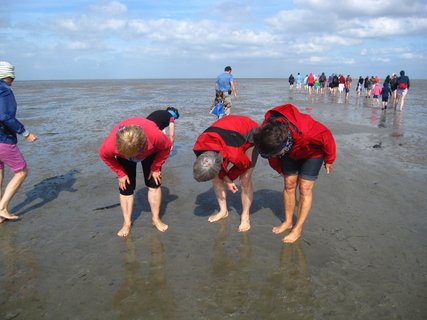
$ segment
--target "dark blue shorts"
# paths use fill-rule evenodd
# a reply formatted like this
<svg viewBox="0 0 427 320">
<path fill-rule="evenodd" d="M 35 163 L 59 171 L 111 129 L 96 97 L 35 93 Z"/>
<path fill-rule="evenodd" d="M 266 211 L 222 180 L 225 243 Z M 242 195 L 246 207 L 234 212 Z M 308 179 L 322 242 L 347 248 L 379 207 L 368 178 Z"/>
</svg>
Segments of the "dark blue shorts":
<svg viewBox="0 0 427 320">
<path fill-rule="evenodd" d="M 282 171 L 285 176 L 298 176 L 303 179 L 308 180 L 315 181 L 318 177 L 321 168 L 323 163 L 324 157 L 317 158 L 313 158 L 297 160 L 290 159 L 290 158 L 285 156 L 280 159 L 281 167 Z"/>
</svg>

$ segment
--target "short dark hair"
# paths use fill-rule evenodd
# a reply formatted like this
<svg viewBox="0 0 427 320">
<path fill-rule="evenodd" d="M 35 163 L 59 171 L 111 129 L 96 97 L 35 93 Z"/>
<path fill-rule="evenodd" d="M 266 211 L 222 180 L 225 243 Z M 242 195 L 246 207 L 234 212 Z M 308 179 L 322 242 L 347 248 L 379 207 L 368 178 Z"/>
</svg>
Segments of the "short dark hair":
<svg viewBox="0 0 427 320">
<path fill-rule="evenodd" d="M 176 114 L 176 119 L 180 118 L 179 117 L 179 114 L 178 109 L 171 106 L 168 106 L 166 110 L 168 111 L 170 110 L 174 113 Z"/>
<path fill-rule="evenodd" d="M 281 144 L 288 139 L 289 129 L 287 123 L 278 121 L 268 121 L 258 129 L 254 136 L 254 142 L 258 149 L 259 149 L 260 153 L 269 154 L 273 153 Z"/>
<path fill-rule="evenodd" d="M 227 71 L 232 71 L 232 68 L 230 66 L 226 66 L 224 70 L 224 71 L 229 72 Z"/>
</svg>

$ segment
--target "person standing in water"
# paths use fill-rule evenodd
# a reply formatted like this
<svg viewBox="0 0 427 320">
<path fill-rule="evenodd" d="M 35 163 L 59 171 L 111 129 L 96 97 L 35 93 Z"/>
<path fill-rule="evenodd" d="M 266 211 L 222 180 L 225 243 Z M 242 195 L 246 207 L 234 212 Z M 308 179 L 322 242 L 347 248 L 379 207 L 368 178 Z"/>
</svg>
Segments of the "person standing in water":
<svg viewBox="0 0 427 320">
<path fill-rule="evenodd" d="M 152 223 L 159 231 L 164 232 L 168 229 L 168 225 L 162 222 L 160 218 L 160 209 L 162 192 L 161 191 L 162 176 L 161 169 L 170 154 L 172 144 L 170 139 L 159 129 L 157 124 L 150 120 L 143 118 L 129 118 L 116 125 L 100 146 L 99 153 L 100 157 L 111 169 L 117 176 L 120 195 L 120 204 L 124 220 L 122 228 L 118 231 L 117 235 L 121 237 L 126 237 L 130 232 L 132 224 L 131 220 L 134 202 L 134 191 L 136 187 L 136 175 L 137 163 L 140 162 L 143 168 L 145 183 L 148 188 L 148 201 L 150 206 L 152 217 Z"/>
<path fill-rule="evenodd" d="M 232 73 L 231 75 L 232 69 L 230 66 L 226 66 L 224 70 L 224 72 L 219 75 L 218 76 L 216 80 L 216 89 L 217 91 L 221 91 L 223 93 L 224 109 L 224 115 L 229 115 L 231 112 L 232 103 L 231 98 L 231 94 L 232 92 L 236 98 L 237 94 L 234 82 L 234 79 Z"/>
<path fill-rule="evenodd" d="M 292 231 L 282 239 L 286 243 L 293 243 L 301 236 L 303 225 L 309 214 L 312 204 L 312 191 L 319 174 L 322 164 L 324 164 L 327 174 L 331 172 L 336 156 L 336 147 L 334 139 L 329 129 L 319 122 L 314 120 L 310 115 L 300 113 L 298 109 L 291 104 L 286 104 L 267 111 L 262 125 L 254 135 L 254 141 L 261 157 L 268 159 L 270 166 L 284 177 L 284 211 L 285 219 L 283 223 L 272 229 L 272 233 L 279 234 L 288 230 Z M 293 216 L 296 205 L 296 192 L 299 188 L 299 199 L 296 224 L 293 225 Z"/>
<path fill-rule="evenodd" d="M 14 66 L 5 61 L 0 61 L 0 198 L 0 224 L 7 220 L 16 220 L 20 218 L 17 215 L 11 214 L 8 210 L 9 203 L 21 186 L 28 174 L 27 164 L 17 145 L 17 134 L 21 135 L 29 142 L 35 142 L 38 138 L 36 135 L 26 130 L 23 124 L 16 118 L 17 106 L 16 100 L 11 86 L 15 78 L 15 73 Z M 4 167 L 6 165 L 15 173 L 3 192 Z"/>
<path fill-rule="evenodd" d="M 227 189 L 234 193 L 238 192 L 238 188 L 233 181 L 238 178 L 240 179 L 242 208 L 241 222 L 237 231 L 242 232 L 250 231 L 250 209 L 253 199 L 252 173 L 256 164 L 258 154 L 253 142 L 253 133 L 258 128 L 258 124 L 249 118 L 244 116 L 230 115 L 216 121 L 199 136 L 194 145 L 193 150 L 197 157 L 193 166 L 193 176 L 196 181 L 201 182 L 212 180 L 213 187 L 215 192 L 219 207 L 219 211 L 209 217 L 208 222 L 215 222 L 227 217 L 228 213 L 226 198 Z"/>
</svg>

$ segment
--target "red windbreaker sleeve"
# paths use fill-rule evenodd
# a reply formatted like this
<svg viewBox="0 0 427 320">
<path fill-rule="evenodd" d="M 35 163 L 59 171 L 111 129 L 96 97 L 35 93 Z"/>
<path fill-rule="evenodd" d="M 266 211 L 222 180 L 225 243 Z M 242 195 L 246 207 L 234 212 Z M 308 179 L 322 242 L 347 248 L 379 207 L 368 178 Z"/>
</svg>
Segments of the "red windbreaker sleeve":
<svg viewBox="0 0 427 320">
<path fill-rule="evenodd" d="M 170 153 L 172 144 L 170 140 L 166 135 L 161 132 L 159 133 L 161 134 L 157 134 L 153 140 L 151 141 L 156 151 L 156 155 L 151 166 L 150 170 L 154 172 L 158 172 L 167 159 Z"/>
<path fill-rule="evenodd" d="M 124 171 L 122 167 L 117 160 L 116 157 L 117 154 L 115 148 L 115 135 L 110 134 L 103 142 L 100 147 L 99 151 L 99 155 L 102 160 L 110 167 L 112 171 L 116 173 L 119 178 L 126 176 L 126 172 Z"/>
</svg>

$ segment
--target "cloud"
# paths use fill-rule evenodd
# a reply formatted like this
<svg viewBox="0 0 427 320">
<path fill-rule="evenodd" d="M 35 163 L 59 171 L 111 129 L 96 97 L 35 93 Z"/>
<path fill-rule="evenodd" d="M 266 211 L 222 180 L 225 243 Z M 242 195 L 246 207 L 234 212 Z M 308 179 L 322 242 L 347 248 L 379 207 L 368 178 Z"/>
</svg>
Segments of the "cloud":
<svg viewBox="0 0 427 320">
<path fill-rule="evenodd" d="M 392 71 L 393 66 L 405 65 L 405 70 L 409 70 L 411 64 L 418 73 L 427 74 L 427 69 L 418 67 L 427 59 L 424 53 L 427 42 L 427 2 L 422 0 L 407 1 L 403 5 L 401 0 L 369 0 L 362 3 L 358 0 L 295 0 L 291 2 L 253 0 L 197 2 L 190 0 L 182 4 L 173 1 L 143 2 L 126 0 L 112 1 L 85 0 L 77 5 L 67 5 L 41 0 L 37 4 L 24 6 L 16 3 L 15 11 L 7 10 L 0 17 L 0 32 L 3 36 L 0 45 L 1 55 L 25 59 L 29 53 L 42 57 L 49 62 L 64 59 L 106 66 L 111 65 L 111 61 L 124 61 L 128 64 L 143 65 L 146 71 L 152 69 L 152 75 L 174 73 L 175 68 L 162 68 L 164 61 L 187 70 L 210 74 L 210 69 L 225 64 L 242 65 L 241 74 L 252 75 L 253 70 L 263 70 L 262 77 L 297 67 L 304 72 L 305 65 L 322 69 L 327 72 L 330 67 L 335 73 L 338 68 L 352 68 L 358 72 L 360 68 L 371 68 L 369 64 Z M 73 66 L 62 63 L 56 67 L 64 70 Z M 50 12 L 44 15 L 43 10 Z M 73 73 L 67 69 L 67 74 Z"/>
</svg>

